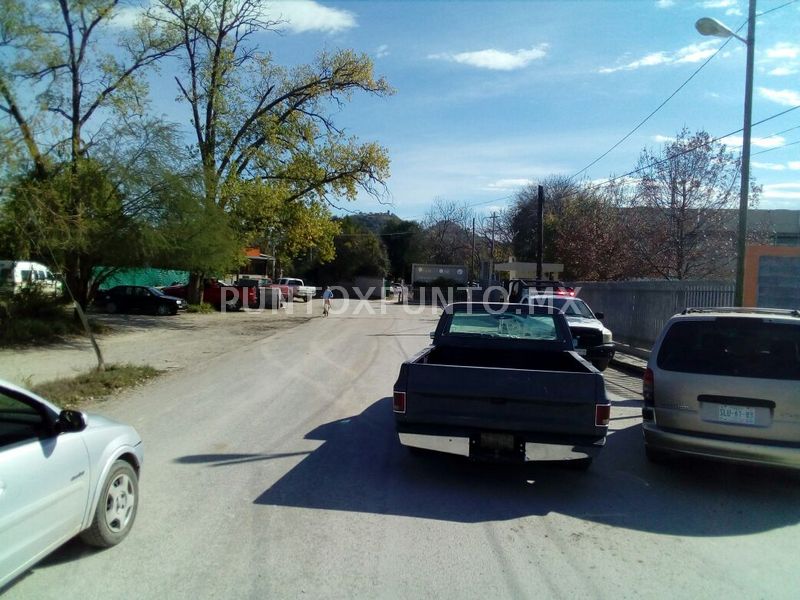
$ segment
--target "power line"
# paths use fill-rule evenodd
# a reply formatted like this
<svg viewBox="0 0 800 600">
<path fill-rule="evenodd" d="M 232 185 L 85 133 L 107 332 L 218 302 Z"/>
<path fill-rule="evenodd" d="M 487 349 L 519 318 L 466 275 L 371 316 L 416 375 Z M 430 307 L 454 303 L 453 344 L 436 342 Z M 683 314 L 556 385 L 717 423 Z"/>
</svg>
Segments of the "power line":
<svg viewBox="0 0 800 600">
<path fill-rule="evenodd" d="M 751 154 L 751 156 L 755 156 L 781 149 L 799 144 L 800 144 L 800 141 L 795 141 L 775 147 L 767 149 L 757 152 Z"/>
<path fill-rule="evenodd" d="M 725 48 L 732 38 L 728 38 L 724 43 L 673 92 L 654 110 L 642 120 L 624 136 L 611 147 L 597 158 L 569 178 L 573 179 L 583 173 L 596 164 L 618 147 L 647 122 L 657 113 L 674 97 L 712 60 Z M 743 28 L 747 21 L 746 21 L 735 31 L 737 32 Z"/>
<path fill-rule="evenodd" d="M 617 181 L 659 165 L 711 145 L 723 139 L 742 132 L 744 128 L 739 129 L 717 137 L 697 146 L 682 151 L 628 172 L 622 175 L 614 177 L 594 186 L 590 186 L 580 191 L 589 191 L 600 188 L 604 185 Z M 777 118 L 800 108 L 799 104 L 788 109 L 770 116 L 752 124 L 751 128 Z M 563 197 L 568 198 L 576 194 L 569 194 Z"/>
<path fill-rule="evenodd" d="M 756 17 L 760 17 L 766 15 L 770 13 L 786 7 L 797 2 L 799 0 L 790 0 L 790 1 L 778 6 L 773 8 L 757 14 Z"/>
</svg>

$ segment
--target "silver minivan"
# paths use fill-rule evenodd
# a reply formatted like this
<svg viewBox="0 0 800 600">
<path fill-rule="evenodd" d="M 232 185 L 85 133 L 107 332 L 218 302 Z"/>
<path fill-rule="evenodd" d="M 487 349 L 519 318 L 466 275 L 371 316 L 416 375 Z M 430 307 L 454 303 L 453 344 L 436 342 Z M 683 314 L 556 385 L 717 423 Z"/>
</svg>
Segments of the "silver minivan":
<svg viewBox="0 0 800 600">
<path fill-rule="evenodd" d="M 736 462 L 764 464 L 800 468 L 800 310 L 714 308 L 710 309 L 688 309 L 668 321 L 654 345 L 644 377 L 643 434 L 648 458 L 657 462 L 676 454 L 689 455 Z"/>
</svg>

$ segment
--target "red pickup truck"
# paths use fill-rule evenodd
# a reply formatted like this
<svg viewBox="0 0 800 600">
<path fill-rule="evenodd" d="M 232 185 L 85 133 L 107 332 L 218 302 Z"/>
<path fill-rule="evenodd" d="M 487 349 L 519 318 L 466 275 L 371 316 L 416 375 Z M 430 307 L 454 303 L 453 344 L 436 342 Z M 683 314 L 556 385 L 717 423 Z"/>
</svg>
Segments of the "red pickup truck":
<svg viewBox="0 0 800 600">
<path fill-rule="evenodd" d="M 228 310 L 239 310 L 244 306 L 258 308 L 258 288 L 241 284 L 227 285 L 215 279 L 205 279 L 202 293 L 202 301 L 212 305 L 221 310 L 224 304 Z M 175 297 L 188 299 L 188 287 L 185 283 L 162 288 L 164 293 Z"/>
</svg>

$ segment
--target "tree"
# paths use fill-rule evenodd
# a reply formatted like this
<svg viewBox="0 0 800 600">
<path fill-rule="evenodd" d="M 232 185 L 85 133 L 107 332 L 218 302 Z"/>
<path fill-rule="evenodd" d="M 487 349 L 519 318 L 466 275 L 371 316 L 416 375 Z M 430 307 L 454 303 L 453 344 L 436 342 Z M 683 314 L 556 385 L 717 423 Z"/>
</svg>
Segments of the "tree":
<svg viewBox="0 0 800 600">
<path fill-rule="evenodd" d="M 553 175 L 543 179 L 540 184 L 529 184 L 518 191 L 509 213 L 501 222 L 505 222 L 505 229 L 511 242 L 511 248 L 515 259 L 523 261 L 536 261 L 538 252 L 538 185 L 544 187 L 544 210 L 545 216 L 544 243 L 545 257 L 560 260 L 553 246 L 553 233 L 552 226 L 563 216 L 565 204 L 579 191 L 580 186 L 564 176 Z"/>
<path fill-rule="evenodd" d="M 725 226 L 726 210 L 737 206 L 740 173 L 739 160 L 720 143 L 713 141 L 708 133 L 702 131 L 692 134 L 684 127 L 673 141 L 663 145 L 660 151 L 643 150 L 639 159 L 640 179 L 628 199 L 627 205 L 631 208 L 623 221 L 630 232 L 631 250 L 648 270 L 665 279 L 724 277 L 730 274 L 735 258 L 736 233 Z M 759 189 L 751 183 L 751 203 L 757 203 Z"/>
<path fill-rule="evenodd" d="M 386 249 L 379 237 L 358 223 L 350 217 L 346 217 L 338 222 L 341 231 L 334 237 L 335 251 L 335 258 L 331 261 L 318 267 L 313 276 L 320 282 L 352 282 L 358 276 L 382 277 L 386 275 L 389 265 Z"/>
<path fill-rule="evenodd" d="M 92 283 L 94 268 L 116 256 L 124 263 L 136 258 L 137 244 L 126 244 L 127 228 L 121 230 L 120 250 L 134 248 L 133 254 L 123 257 L 118 253 L 101 255 L 92 245 L 99 237 L 113 235 L 116 230 L 102 231 L 102 226 L 119 224 L 119 219 L 128 217 L 117 181 L 113 181 L 105 167 L 109 164 L 93 156 L 97 145 L 104 139 L 114 137 L 143 115 L 146 84 L 142 72 L 173 50 L 168 31 L 155 24 L 142 21 L 130 32 L 116 36 L 113 52 L 105 49 L 103 33 L 120 8 L 119 0 L 56 0 L 45 2 L 6 0 L 0 22 L 0 44 L 7 51 L 0 56 L 0 110 L 7 116 L 3 144 L 11 163 L 5 175 L 14 177 L 12 188 L 16 205 L 7 208 L 16 214 L 23 209 L 46 230 L 57 223 L 69 228 L 58 239 L 47 235 L 35 243 L 40 249 L 57 252 L 66 282 L 79 305 L 85 307 L 97 282 Z M 147 127 L 138 126 L 137 135 Z M 35 228 L 26 232 L 37 236 Z M 56 247 L 46 247 L 57 240 Z"/>
<path fill-rule="evenodd" d="M 423 221 L 423 226 L 425 233 L 425 253 L 427 261 L 436 264 L 468 264 L 470 260 L 472 244 L 471 230 L 474 213 L 468 205 L 436 198 Z"/>
<path fill-rule="evenodd" d="M 407 221 L 396 218 L 386 223 L 381 230 L 381 238 L 386 248 L 390 266 L 390 271 L 394 279 L 410 280 L 412 264 L 424 262 L 424 233 L 420 225 L 414 221 Z"/>
<path fill-rule="evenodd" d="M 318 215 L 333 198 L 355 199 L 359 188 L 378 196 L 388 173 L 388 158 L 383 148 L 373 143 L 360 143 L 337 127 L 325 109 L 330 102 L 339 107 L 357 90 L 384 97 L 392 91 L 384 79 L 374 79 L 371 58 L 346 50 L 333 53 L 321 52 L 314 63 L 288 71 L 274 64 L 271 56 L 258 51 L 252 36 L 275 29 L 280 24 L 267 16 L 260 0 L 220 0 L 197 2 L 186 0 L 158 0 L 148 19 L 181 35 L 180 60 L 184 70 L 175 78 L 181 98 L 188 107 L 195 140 L 195 156 L 202 169 L 205 199 L 241 221 L 232 224 L 247 238 L 263 237 L 266 231 L 257 229 L 269 220 L 268 210 L 288 205 L 304 205 L 306 216 Z M 333 228 L 313 227 L 303 233 L 304 247 L 330 245 Z M 255 219 L 248 218 L 256 197 L 261 203 Z M 243 196 L 240 181 L 250 183 Z M 253 194 L 253 185 L 262 189 Z"/>
</svg>

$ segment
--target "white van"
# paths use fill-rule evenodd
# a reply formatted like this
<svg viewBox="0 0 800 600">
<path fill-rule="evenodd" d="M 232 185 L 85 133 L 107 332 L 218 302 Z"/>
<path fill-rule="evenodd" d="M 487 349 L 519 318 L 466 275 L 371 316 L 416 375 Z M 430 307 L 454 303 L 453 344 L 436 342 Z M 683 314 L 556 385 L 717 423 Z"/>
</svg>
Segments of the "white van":
<svg viewBox="0 0 800 600">
<path fill-rule="evenodd" d="M 22 261 L 0 260 L 0 290 L 4 292 L 16 292 L 30 285 L 34 285 L 48 293 L 57 294 L 61 292 L 61 283 L 45 265 L 29 261 Z"/>
</svg>

